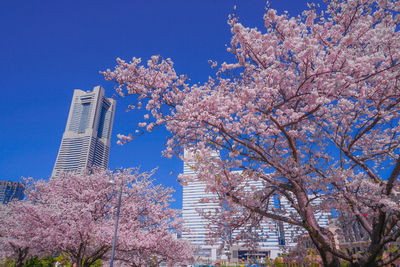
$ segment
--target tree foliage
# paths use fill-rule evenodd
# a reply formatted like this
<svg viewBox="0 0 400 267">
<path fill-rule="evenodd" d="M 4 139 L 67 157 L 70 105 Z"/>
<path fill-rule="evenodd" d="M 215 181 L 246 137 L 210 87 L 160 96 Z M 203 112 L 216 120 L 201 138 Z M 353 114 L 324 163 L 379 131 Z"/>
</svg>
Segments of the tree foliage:
<svg viewBox="0 0 400 267">
<path fill-rule="evenodd" d="M 14 203 L 8 207 L 17 216 L 9 217 L 20 228 L 16 228 L 12 225 L 1 225 L 1 234 L 4 244 L 29 249 L 31 255 L 44 254 L 52 256 L 62 253 L 79 266 L 90 266 L 100 259 L 109 260 L 113 240 L 116 210 L 118 202 L 118 196 L 121 191 L 122 197 L 115 258 L 121 265 L 125 262 L 139 266 L 147 266 L 146 262 L 155 260 L 169 262 L 183 262 L 191 256 L 191 250 L 186 243 L 175 238 L 174 234 L 181 232 L 181 226 L 178 216 L 178 211 L 170 208 L 172 189 L 153 184 L 150 178 L 152 173 L 141 173 L 136 169 L 113 172 L 96 170 L 92 173 L 83 175 L 66 173 L 57 178 L 52 178 L 48 181 L 38 181 L 28 180 L 26 190 L 27 201 Z M 108 184 L 111 178 L 118 184 L 114 187 Z"/>
<path fill-rule="evenodd" d="M 399 78 L 400 50 L 399 21 L 400 2 L 396 0 L 332 0 L 326 2 L 326 9 L 311 4 L 299 17 L 291 17 L 286 13 L 280 15 L 269 7 L 264 14 L 265 29 L 246 28 L 233 15 L 229 21 L 233 37 L 228 51 L 234 55 L 235 61 L 231 63 L 222 63 L 213 77 L 203 84 L 190 85 L 186 76 L 176 74 L 172 60 L 154 56 L 144 66 L 137 57 L 128 63 L 118 58 L 115 70 L 104 71 L 105 79 L 116 81 L 118 94 L 139 96 L 131 108 L 144 106 L 149 111 L 135 132 L 151 131 L 155 126 L 164 125 L 170 134 L 164 154 L 169 156 L 186 148 L 196 151 L 194 160 L 198 161 L 199 178 L 208 183 L 208 189 L 224 199 L 226 205 L 245 207 L 254 216 L 266 217 L 299 226 L 307 231 L 319 252 L 326 266 L 339 266 L 339 258 L 349 262 L 354 266 L 384 266 L 400 256 L 399 250 L 383 255 L 384 250 L 390 243 L 399 242 L 399 204 L 400 140 L 399 133 L 400 99 Z M 369 235 L 368 248 L 360 254 L 342 251 L 335 244 L 334 233 L 320 225 L 316 217 L 318 211 L 329 211 L 333 209 L 356 218 Z M 276 212 L 271 204 L 271 197 L 277 194 L 287 199 L 296 213 Z M 252 181 L 261 181 L 263 188 L 250 191 L 242 189 Z M 121 144 L 131 141 L 134 135 L 119 135 Z M 219 151 L 220 158 L 206 157 L 213 150 Z M 231 171 L 241 169 L 241 173 Z"/>
</svg>

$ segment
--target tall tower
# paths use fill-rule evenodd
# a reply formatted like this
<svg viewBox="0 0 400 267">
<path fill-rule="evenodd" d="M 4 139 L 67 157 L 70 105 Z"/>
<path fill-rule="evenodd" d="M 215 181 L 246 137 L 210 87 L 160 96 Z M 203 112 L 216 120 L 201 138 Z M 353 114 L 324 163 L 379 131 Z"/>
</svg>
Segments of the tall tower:
<svg viewBox="0 0 400 267">
<path fill-rule="evenodd" d="M 103 169 L 107 169 L 110 149 L 110 142 L 116 102 L 114 99 L 105 97 L 104 90 L 101 86 L 97 86 L 91 91 L 74 90 L 73 98 L 71 104 L 67 122 L 56 161 L 52 173 L 52 177 L 58 176 L 63 172 L 81 172 L 91 167 L 99 167 Z"/>
</svg>

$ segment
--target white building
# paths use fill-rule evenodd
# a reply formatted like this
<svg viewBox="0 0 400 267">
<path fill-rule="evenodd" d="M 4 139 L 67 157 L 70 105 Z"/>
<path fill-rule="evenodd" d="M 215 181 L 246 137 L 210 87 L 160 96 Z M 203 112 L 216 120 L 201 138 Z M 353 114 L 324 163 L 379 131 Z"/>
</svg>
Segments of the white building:
<svg viewBox="0 0 400 267">
<path fill-rule="evenodd" d="M 200 203 L 201 198 L 209 197 L 214 198 L 215 196 L 210 193 L 206 193 L 205 189 L 206 185 L 200 181 L 194 181 L 192 182 L 188 182 L 183 188 L 182 216 L 184 220 L 184 228 L 190 231 L 184 231 L 182 234 L 182 238 L 188 240 L 195 247 L 199 248 L 196 256 L 204 259 L 217 260 L 217 254 L 218 244 L 214 245 L 207 245 L 208 240 L 206 236 L 208 231 L 206 228 L 209 222 L 200 215 L 197 210 L 208 211 L 212 211 L 220 208 L 217 200 L 214 202 Z M 184 162 L 184 167 L 183 174 L 185 175 L 196 176 L 194 169 L 194 163 L 190 162 Z M 188 152 L 185 149 L 185 158 Z"/>
<path fill-rule="evenodd" d="M 81 172 L 91 167 L 99 167 L 103 169 L 107 169 L 109 156 L 111 134 L 115 110 L 116 100 L 105 97 L 104 90 L 101 86 L 97 86 L 91 91 L 74 90 L 73 98 L 71 104 L 67 122 L 56 161 L 52 173 L 52 177 L 57 176 L 63 172 Z"/>
<path fill-rule="evenodd" d="M 225 251 L 218 251 L 219 244 L 211 245 L 207 244 L 207 235 L 208 231 L 207 226 L 210 222 L 201 216 L 198 211 L 214 211 L 220 209 L 216 196 L 205 191 L 206 186 L 204 182 L 196 180 L 196 174 L 194 170 L 194 163 L 184 162 L 184 167 L 183 174 L 186 176 L 193 176 L 192 182 L 188 182 L 183 185 L 183 204 L 182 211 L 184 222 L 184 226 L 187 230 L 183 232 L 182 237 L 198 248 L 196 258 L 213 262 L 219 260 L 226 260 Z M 258 244 L 257 255 L 275 258 L 281 254 L 286 252 L 285 249 L 296 245 L 294 240 L 296 236 L 305 232 L 287 223 L 273 221 L 270 219 L 265 219 L 261 224 L 261 229 L 257 231 L 263 238 Z M 230 261 L 234 261 L 246 256 L 251 251 L 243 245 L 239 243 L 230 247 Z M 274 204 L 274 208 L 278 208 L 287 213 L 294 211 L 286 199 L 275 196 L 271 200 Z M 328 213 L 316 214 L 321 226 L 328 227 Z M 251 181 L 249 184 L 253 187 L 259 189 L 263 187 L 262 182 Z M 214 201 L 203 203 L 198 202 L 203 198 L 214 198 Z M 231 234 L 233 239 L 239 232 L 239 230 L 234 230 Z M 188 152 L 185 150 L 185 159 Z"/>
</svg>

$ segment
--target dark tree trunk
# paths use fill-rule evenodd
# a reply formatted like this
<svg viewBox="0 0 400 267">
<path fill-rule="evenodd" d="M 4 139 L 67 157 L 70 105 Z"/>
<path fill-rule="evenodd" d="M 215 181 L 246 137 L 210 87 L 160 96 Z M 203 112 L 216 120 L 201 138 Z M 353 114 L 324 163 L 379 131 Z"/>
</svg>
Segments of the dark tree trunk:
<svg viewBox="0 0 400 267">
<path fill-rule="evenodd" d="M 324 267 L 340 267 L 341 263 L 339 257 L 331 252 L 336 250 L 335 240 L 333 234 L 328 230 L 320 227 L 311 206 L 309 203 L 308 195 L 305 192 L 307 191 L 299 187 L 296 194 L 299 206 L 302 207 L 303 226 L 308 232 L 310 237 L 318 251 L 321 257 Z"/>
<path fill-rule="evenodd" d="M 340 267 L 341 265 L 339 258 L 329 251 L 322 248 L 319 248 L 317 245 L 317 250 L 318 250 L 321 257 L 322 261 L 324 267 Z"/>
<path fill-rule="evenodd" d="M 365 255 L 357 260 L 359 261 L 356 261 L 350 264 L 350 267 L 373 267 L 382 266 L 382 261 L 377 259 L 382 259 L 383 251 L 380 252 L 380 253 L 373 255 L 367 251 L 363 253 Z"/>
<path fill-rule="evenodd" d="M 325 232 L 324 229 L 317 229 L 319 230 L 309 228 L 309 234 L 321 257 L 322 261 L 324 267 L 340 267 L 341 265 L 340 258 L 332 253 L 331 251 L 336 248 L 335 247 L 335 242 L 332 233 L 327 230 Z"/>
<path fill-rule="evenodd" d="M 24 262 L 28 253 L 29 248 L 16 248 L 13 246 L 12 246 L 17 253 L 17 257 L 15 265 L 17 267 L 22 267 L 24 266 Z"/>
</svg>

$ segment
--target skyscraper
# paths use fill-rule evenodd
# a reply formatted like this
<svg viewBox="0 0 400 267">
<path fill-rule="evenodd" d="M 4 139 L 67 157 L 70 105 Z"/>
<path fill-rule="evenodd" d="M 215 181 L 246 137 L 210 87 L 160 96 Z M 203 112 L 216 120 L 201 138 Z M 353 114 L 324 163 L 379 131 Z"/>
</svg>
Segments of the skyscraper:
<svg viewBox="0 0 400 267">
<path fill-rule="evenodd" d="M 67 122 L 56 161 L 52 173 L 52 177 L 58 176 L 63 172 L 81 172 L 91 167 L 99 167 L 105 170 L 108 166 L 110 146 L 110 142 L 116 102 L 114 99 L 105 97 L 104 90 L 101 86 L 97 86 L 91 91 L 74 90 L 73 98 L 71 104 Z"/>
</svg>

